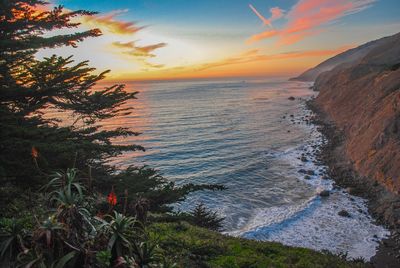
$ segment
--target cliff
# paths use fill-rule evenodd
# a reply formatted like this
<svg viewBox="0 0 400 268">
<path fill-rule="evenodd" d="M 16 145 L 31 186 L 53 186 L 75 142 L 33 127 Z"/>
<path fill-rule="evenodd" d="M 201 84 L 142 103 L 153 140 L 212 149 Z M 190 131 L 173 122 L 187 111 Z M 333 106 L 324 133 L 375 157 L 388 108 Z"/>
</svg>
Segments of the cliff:
<svg viewBox="0 0 400 268">
<path fill-rule="evenodd" d="M 333 69 L 337 66 L 346 64 L 349 67 L 357 64 L 359 60 L 363 59 L 366 55 L 374 49 L 386 43 L 390 37 L 386 37 L 377 40 L 371 41 L 355 48 L 348 50 L 333 57 L 304 72 L 295 78 L 291 78 L 291 80 L 304 81 L 315 81 L 316 79 L 321 73 L 329 71 Z"/>
<path fill-rule="evenodd" d="M 344 134 L 344 153 L 351 163 L 355 171 L 361 175 L 373 179 L 383 185 L 390 191 L 398 194 L 400 190 L 400 33 L 380 40 L 379 45 L 375 47 L 355 63 L 350 65 L 346 64 L 340 64 L 328 72 L 323 73 L 316 79 L 314 89 L 321 91 L 314 102 Z"/>
</svg>

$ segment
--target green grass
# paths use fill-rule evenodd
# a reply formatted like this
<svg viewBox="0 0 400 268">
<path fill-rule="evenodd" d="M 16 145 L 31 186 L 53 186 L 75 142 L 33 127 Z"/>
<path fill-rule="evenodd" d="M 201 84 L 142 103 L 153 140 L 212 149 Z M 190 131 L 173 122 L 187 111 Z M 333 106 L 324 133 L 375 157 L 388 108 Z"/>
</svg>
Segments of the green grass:
<svg viewBox="0 0 400 268">
<path fill-rule="evenodd" d="M 160 246 L 168 258 L 173 260 L 180 267 L 221 267 L 232 268 L 243 267 L 247 268 L 258 267 L 305 267 L 303 268 L 318 267 L 324 268 L 333 267 L 370 267 L 364 263 L 348 262 L 337 256 L 329 253 L 323 253 L 303 248 L 290 247 L 274 242 L 262 242 L 226 236 L 216 232 L 190 225 L 186 223 L 157 223 L 150 226 L 150 233 L 152 237 L 158 241 Z"/>
</svg>

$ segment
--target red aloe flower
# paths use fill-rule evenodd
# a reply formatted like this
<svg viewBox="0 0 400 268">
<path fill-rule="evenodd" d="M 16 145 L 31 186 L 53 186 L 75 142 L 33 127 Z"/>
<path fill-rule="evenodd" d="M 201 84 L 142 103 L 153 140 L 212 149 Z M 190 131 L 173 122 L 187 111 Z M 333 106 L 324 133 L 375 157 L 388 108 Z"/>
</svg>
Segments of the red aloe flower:
<svg viewBox="0 0 400 268">
<path fill-rule="evenodd" d="M 117 197 L 115 193 L 114 194 L 114 189 L 112 186 L 112 189 L 110 193 L 109 193 L 107 197 L 107 201 L 111 206 L 115 206 L 117 202 Z"/>
<path fill-rule="evenodd" d="M 34 159 L 38 158 L 39 153 L 37 149 L 33 146 L 32 147 L 31 154 Z"/>
</svg>

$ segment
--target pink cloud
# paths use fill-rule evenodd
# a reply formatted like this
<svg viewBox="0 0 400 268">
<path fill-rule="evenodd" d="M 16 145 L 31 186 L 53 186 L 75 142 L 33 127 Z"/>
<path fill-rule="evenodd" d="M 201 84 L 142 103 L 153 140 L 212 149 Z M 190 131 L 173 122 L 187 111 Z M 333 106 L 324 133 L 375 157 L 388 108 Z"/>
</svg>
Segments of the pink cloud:
<svg viewBox="0 0 400 268">
<path fill-rule="evenodd" d="M 288 21 L 282 29 L 276 30 L 270 30 L 251 36 L 246 42 L 251 43 L 256 42 L 267 38 L 278 37 L 277 43 L 281 45 L 288 45 L 299 42 L 308 36 L 321 32 L 321 27 L 337 20 L 344 16 L 358 12 L 359 12 L 370 6 L 375 0 L 305 0 L 299 0 L 285 16 Z M 276 15 L 280 15 L 278 11 Z"/>
<path fill-rule="evenodd" d="M 273 21 L 278 19 L 282 17 L 283 17 L 283 10 L 278 7 L 274 7 L 270 9 L 271 15 L 270 20 Z"/>
<path fill-rule="evenodd" d="M 263 25 L 267 25 L 272 28 L 272 22 L 282 17 L 283 17 L 283 13 L 284 11 L 278 7 L 274 7 L 270 9 L 271 15 L 270 19 L 269 17 L 268 19 L 263 16 L 253 5 L 249 4 L 250 9 L 258 16 L 263 23 Z"/>
</svg>

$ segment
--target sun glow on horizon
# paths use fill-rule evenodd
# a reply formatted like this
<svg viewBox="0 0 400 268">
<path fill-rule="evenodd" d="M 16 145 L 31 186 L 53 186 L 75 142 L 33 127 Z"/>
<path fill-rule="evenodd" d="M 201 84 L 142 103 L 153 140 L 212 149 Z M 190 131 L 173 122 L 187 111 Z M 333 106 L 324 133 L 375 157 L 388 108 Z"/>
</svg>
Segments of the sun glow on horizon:
<svg viewBox="0 0 400 268">
<path fill-rule="evenodd" d="M 379 8 L 388 8 L 376 0 L 342 0 L 338 1 L 318 0 L 292 0 L 284 4 L 278 1 L 264 2 L 256 1 L 238 1 L 228 7 L 212 2 L 203 4 L 193 3 L 182 6 L 173 3 L 169 6 L 162 3 L 147 5 L 145 0 L 138 3 L 118 3 L 108 4 L 102 7 L 102 12 L 93 16 L 85 16 L 78 19 L 80 26 L 72 31 L 99 28 L 104 35 L 86 40 L 76 48 L 67 47 L 43 50 L 38 53 L 38 57 L 45 57 L 54 54 L 65 56 L 73 55 L 76 61 L 90 60 L 90 65 L 101 71 L 109 68 L 112 72 L 105 78 L 110 81 L 129 80 L 153 80 L 225 77 L 289 76 L 297 74 L 328 58 L 368 40 L 395 33 L 400 24 L 396 17 L 382 25 L 353 23 L 346 26 L 341 25 L 366 12 L 373 12 Z M 38 8 L 42 11 L 59 4 L 65 5 L 66 10 L 79 8 L 91 10 L 92 6 L 84 1 L 72 0 L 53 0 L 51 6 Z M 207 9 L 208 3 L 210 12 L 203 14 L 203 21 L 193 22 L 200 12 Z M 371 27 L 380 28 L 379 34 L 371 31 Z M 353 34 L 351 29 L 357 29 L 357 33 Z"/>
</svg>

